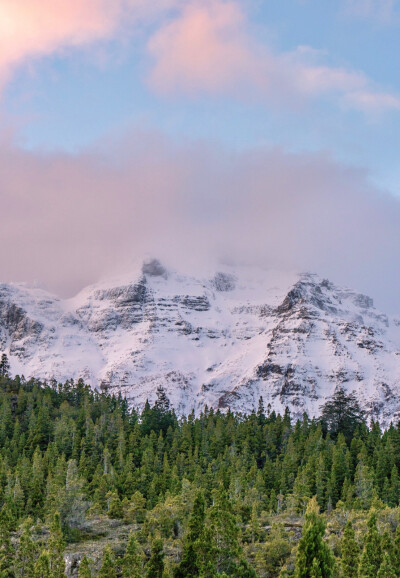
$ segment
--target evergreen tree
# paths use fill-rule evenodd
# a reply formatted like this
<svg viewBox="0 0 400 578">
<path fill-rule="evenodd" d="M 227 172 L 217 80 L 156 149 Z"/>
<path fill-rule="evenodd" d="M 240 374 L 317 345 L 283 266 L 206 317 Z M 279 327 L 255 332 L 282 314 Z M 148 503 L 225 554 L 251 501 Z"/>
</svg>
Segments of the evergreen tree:
<svg viewBox="0 0 400 578">
<path fill-rule="evenodd" d="M 341 545 L 342 556 L 341 561 L 342 574 L 344 578 L 357 578 L 360 550 L 355 538 L 355 533 L 351 522 L 348 521 L 345 527 Z"/>
<path fill-rule="evenodd" d="M 123 517 L 123 509 L 121 501 L 117 493 L 115 491 L 111 496 L 109 501 L 109 505 L 108 516 L 113 519 L 122 519 Z"/>
<path fill-rule="evenodd" d="M 8 377 L 9 372 L 10 370 L 10 366 L 8 358 L 6 354 L 4 352 L 1 357 L 0 366 L 0 376 L 4 377 Z"/>
<path fill-rule="evenodd" d="M 84 490 L 85 481 L 79 473 L 76 459 L 70 459 L 66 465 L 64 499 L 62 505 L 61 517 L 64 524 L 72 528 L 81 526 L 85 524 L 85 514 L 89 506 L 87 498 L 85 495 Z M 62 481 L 64 482 L 64 477 Z"/>
<path fill-rule="evenodd" d="M 375 578 L 379 570 L 382 560 L 382 554 L 381 539 L 377 527 L 376 514 L 372 512 L 368 521 L 368 531 L 364 539 L 364 543 L 358 571 L 359 578 Z"/>
<path fill-rule="evenodd" d="M 48 551 L 43 551 L 36 562 L 34 568 L 34 575 L 33 573 L 34 578 L 52 578 L 52 574 L 50 568 L 50 556 Z"/>
<path fill-rule="evenodd" d="M 241 552 L 238 539 L 239 531 L 233 511 L 232 506 L 224 489 L 220 487 L 213 492 L 214 503 L 209 510 L 208 516 L 210 524 L 211 540 L 214 550 L 213 554 L 215 558 L 216 570 L 221 573 L 223 572 L 232 573 L 235 567 L 235 564 Z"/>
<path fill-rule="evenodd" d="M 175 416 L 171 408 L 170 402 L 163 387 L 159 386 L 157 389 L 157 398 L 154 406 L 150 409 L 147 403 L 141 417 L 142 419 L 142 430 L 147 433 L 153 431 L 158 434 L 161 430 L 165 434 L 170 426 L 172 427 L 175 422 Z"/>
<path fill-rule="evenodd" d="M 114 555 L 110 546 L 106 546 L 103 552 L 102 566 L 101 567 L 97 578 L 117 578 L 117 574 Z"/>
<path fill-rule="evenodd" d="M 302 537 L 299 542 L 295 563 L 295 578 L 313 578 L 316 576 L 321 576 L 321 578 L 331 578 L 333 575 L 334 561 L 333 555 L 328 545 L 324 542 L 323 538 L 325 531 L 325 524 L 319 514 L 319 509 L 315 496 L 309 503 L 306 513 Z"/>
<path fill-rule="evenodd" d="M 187 578 L 200 575 L 202 566 L 201 552 L 204 539 L 205 525 L 204 527 L 205 517 L 205 501 L 202 493 L 198 493 L 194 501 L 192 514 L 189 523 L 189 530 L 186 538 L 180 563 L 174 570 L 174 578 Z"/>
<path fill-rule="evenodd" d="M 398 505 L 400 500 L 400 479 L 397 467 L 394 464 L 391 473 L 390 484 L 388 500 L 390 506 L 394 507 Z"/>
<path fill-rule="evenodd" d="M 161 539 L 154 539 L 151 549 L 151 556 L 147 564 L 146 569 L 146 578 L 162 578 L 164 570 L 164 558 L 163 543 Z"/>
<path fill-rule="evenodd" d="M 121 563 L 122 569 L 122 574 L 124 578 L 137 578 L 142 576 L 143 558 L 143 553 L 137 541 L 133 532 L 131 532 L 128 541 L 125 553 Z"/>
<path fill-rule="evenodd" d="M 258 404 L 257 415 L 258 423 L 262 428 L 265 424 L 266 420 L 264 404 L 263 398 L 264 397 L 260 396 Z"/>
<path fill-rule="evenodd" d="M 32 577 L 34 573 L 35 558 L 36 552 L 36 547 L 33 541 L 30 528 L 32 521 L 29 517 L 24 526 L 23 531 L 21 535 L 18 549 L 16 553 L 14 567 L 16 576 L 21 577 Z"/>
<path fill-rule="evenodd" d="M 357 499 L 357 503 L 358 507 L 365 509 L 370 509 L 374 495 L 373 477 L 373 473 L 369 467 L 363 463 L 363 459 L 360 459 L 356 469 L 354 482 Z"/>
<path fill-rule="evenodd" d="M 364 413 L 361 409 L 357 399 L 354 393 L 347 394 L 342 387 L 338 387 L 334 394 L 320 409 L 322 410 L 321 417 L 321 421 L 323 428 L 329 432 L 334 438 L 341 432 L 349 443 L 356 429 L 360 426 L 365 423 L 364 418 Z"/>
<path fill-rule="evenodd" d="M 87 559 L 86 554 L 81 561 L 79 566 L 78 577 L 79 578 L 91 578 L 92 576 L 91 570 L 88 558 Z"/>
<path fill-rule="evenodd" d="M 165 390 L 161 385 L 157 387 L 157 399 L 153 407 L 154 411 L 159 413 L 160 415 L 162 414 L 166 414 L 170 411 L 171 407 L 169 399 L 166 394 Z"/>
<path fill-rule="evenodd" d="M 397 553 L 394 541 L 391 535 L 388 531 L 385 531 L 381 537 L 382 555 L 388 554 L 391 565 L 395 568 L 397 567 Z"/>
<path fill-rule="evenodd" d="M 189 578 L 192 576 L 200 576 L 200 563 L 198 559 L 198 555 L 195 548 L 194 544 L 190 543 L 185 544 L 185 545 L 179 565 L 174 569 L 174 578 Z"/>
<path fill-rule="evenodd" d="M 377 575 L 377 578 L 395 578 L 399 575 L 395 572 L 395 570 L 390 559 L 389 553 L 385 553 Z"/>
<path fill-rule="evenodd" d="M 53 521 L 50 528 L 49 551 L 49 557 L 51 573 L 51 578 L 63 578 L 65 575 L 65 565 L 64 556 L 65 544 L 62 531 L 60 515 L 57 511 L 54 515 Z"/>
</svg>

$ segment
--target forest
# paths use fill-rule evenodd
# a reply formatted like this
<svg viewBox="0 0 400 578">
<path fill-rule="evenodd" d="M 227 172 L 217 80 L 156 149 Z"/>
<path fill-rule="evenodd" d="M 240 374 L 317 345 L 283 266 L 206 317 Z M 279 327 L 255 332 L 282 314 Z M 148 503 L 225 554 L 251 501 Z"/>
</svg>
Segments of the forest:
<svg viewBox="0 0 400 578">
<path fill-rule="evenodd" d="M 327 578 L 331 577 L 386 578 L 400 576 L 400 424 L 392 424 L 384 432 L 377 422 L 367 422 L 354 396 L 340 388 L 322 408 L 322 418 L 293 420 L 288 410 L 281 416 L 259 402 L 258 410 L 247 416 L 205 408 L 200 415 L 176 416 L 162 387 L 157 388 L 157 401 L 138 412 L 121 397 L 94 391 L 81 380 L 62 384 L 9 376 L 7 359 L 3 356 L 0 368 L 0 577 L 142 577 L 146 578 L 223 577 L 251 578 L 268 577 Z"/>
</svg>

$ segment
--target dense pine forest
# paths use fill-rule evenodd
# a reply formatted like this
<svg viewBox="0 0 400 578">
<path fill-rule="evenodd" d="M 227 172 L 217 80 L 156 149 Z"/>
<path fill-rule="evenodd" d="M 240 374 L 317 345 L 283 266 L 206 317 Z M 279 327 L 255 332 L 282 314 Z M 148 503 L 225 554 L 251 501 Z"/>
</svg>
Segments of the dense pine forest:
<svg viewBox="0 0 400 578">
<path fill-rule="evenodd" d="M 385 432 L 375 423 L 367 424 L 355 398 L 340 389 L 322 409 L 322 418 L 293 421 L 288 410 L 282 417 L 259 403 L 258 411 L 246 416 L 206 409 L 199 416 L 176 417 L 162 388 L 157 390 L 157 401 L 140 412 L 130 408 L 123 398 L 93 391 L 81 381 L 59 384 L 8 376 L 8 362 L 4 355 L 0 366 L 0 577 L 49 577 L 76 576 L 169 578 L 230 576 L 239 577 L 391 577 L 400 576 L 400 425 L 394 424 Z"/>
</svg>

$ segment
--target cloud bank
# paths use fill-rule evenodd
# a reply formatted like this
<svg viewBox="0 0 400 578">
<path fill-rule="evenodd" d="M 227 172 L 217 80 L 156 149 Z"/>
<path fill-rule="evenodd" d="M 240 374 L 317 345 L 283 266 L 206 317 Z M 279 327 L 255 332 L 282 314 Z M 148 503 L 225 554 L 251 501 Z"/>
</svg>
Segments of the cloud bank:
<svg viewBox="0 0 400 578">
<path fill-rule="evenodd" d="M 158 256 L 178 268 L 194 270 L 221 258 L 236 262 L 257 263 L 267 267 L 316 272 L 338 282 L 369 293 L 383 310 L 399 312 L 400 265 L 398 251 L 400 244 L 400 201 L 371 188 L 363 172 L 337 164 L 327 156 L 307 154 L 289 155 L 278 149 L 259 149 L 238 154 L 204 143 L 178 145 L 155 133 L 137 132 L 116 143 L 78 155 L 56 154 L 36 154 L 3 147 L 0 152 L 0 186 L 2 225 L 0 229 L 0 256 L 2 281 L 40 279 L 52 290 L 64 295 L 71 295 L 85 285 L 128 265 L 132 260 L 149 253 Z"/>
</svg>

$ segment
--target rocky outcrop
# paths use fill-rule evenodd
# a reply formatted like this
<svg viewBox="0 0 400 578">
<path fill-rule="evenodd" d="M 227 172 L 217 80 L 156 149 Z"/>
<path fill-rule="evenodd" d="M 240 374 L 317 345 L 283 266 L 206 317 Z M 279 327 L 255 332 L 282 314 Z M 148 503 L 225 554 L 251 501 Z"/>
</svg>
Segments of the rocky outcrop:
<svg viewBox="0 0 400 578">
<path fill-rule="evenodd" d="M 145 275 L 154 276 L 152 277 L 162 276 L 166 276 L 167 272 L 166 270 L 160 262 L 159 260 L 155 259 L 150 259 L 152 260 L 145 261 L 142 266 L 142 273 Z"/>
</svg>

